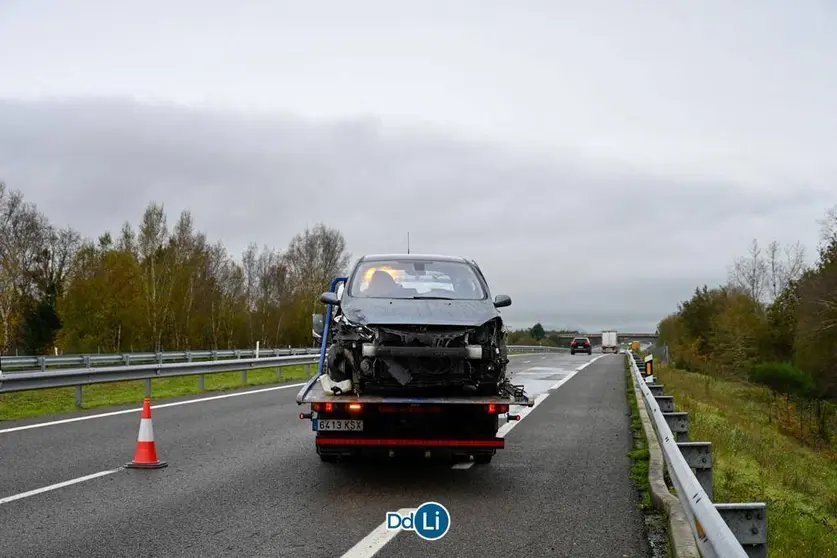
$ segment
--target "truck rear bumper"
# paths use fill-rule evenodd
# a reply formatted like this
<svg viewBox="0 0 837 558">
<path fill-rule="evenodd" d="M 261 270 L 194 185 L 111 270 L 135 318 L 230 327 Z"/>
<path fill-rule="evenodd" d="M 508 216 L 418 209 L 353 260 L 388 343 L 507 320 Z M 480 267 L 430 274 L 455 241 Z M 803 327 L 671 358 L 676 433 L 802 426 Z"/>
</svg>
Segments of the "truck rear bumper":
<svg viewBox="0 0 837 558">
<path fill-rule="evenodd" d="M 409 447 L 414 448 L 430 448 L 473 449 L 505 449 L 505 438 L 499 438 L 480 440 L 448 440 L 430 439 L 364 438 L 332 437 L 316 436 L 316 443 L 317 447 L 356 447 L 399 448 Z"/>
</svg>

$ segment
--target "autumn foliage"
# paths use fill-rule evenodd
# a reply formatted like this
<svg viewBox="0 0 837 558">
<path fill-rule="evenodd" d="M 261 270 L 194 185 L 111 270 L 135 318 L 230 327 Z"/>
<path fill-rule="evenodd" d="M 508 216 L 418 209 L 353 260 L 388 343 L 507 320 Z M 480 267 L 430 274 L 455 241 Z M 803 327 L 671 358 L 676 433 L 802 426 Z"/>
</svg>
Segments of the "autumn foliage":
<svg viewBox="0 0 837 558">
<path fill-rule="evenodd" d="M 798 245 L 783 248 L 774 242 L 764 251 L 754 239 L 748 255 L 737 260 L 731 269 L 728 284 L 716 288 L 698 287 L 690 299 L 680 304 L 678 310 L 659 323 L 659 344 L 668 346 L 672 366 L 679 369 L 764 385 L 773 393 L 777 419 L 807 441 L 832 437 L 837 426 L 837 408 L 831 401 L 837 399 L 837 207 L 827 212 L 816 260 L 812 265 L 805 265 L 804 250 Z"/>
<path fill-rule="evenodd" d="M 150 203 L 136 228 L 126 223 L 117 236 L 105 232 L 96 241 L 82 239 L 73 229 L 55 229 L 34 205 L 25 202 L 20 192 L 10 191 L 0 182 L 0 354 L 49 354 L 57 348 L 64 353 L 113 352 L 250 348 L 259 340 L 264 347 L 311 345 L 311 314 L 322 310 L 317 296 L 328 288 L 332 278 L 345 273 L 349 259 L 343 234 L 322 224 L 294 236 L 284 252 L 251 244 L 239 260 L 231 256 L 221 243 L 211 243 L 203 233 L 196 230 L 190 212 L 183 212 L 171 228 L 162 205 Z"/>
</svg>

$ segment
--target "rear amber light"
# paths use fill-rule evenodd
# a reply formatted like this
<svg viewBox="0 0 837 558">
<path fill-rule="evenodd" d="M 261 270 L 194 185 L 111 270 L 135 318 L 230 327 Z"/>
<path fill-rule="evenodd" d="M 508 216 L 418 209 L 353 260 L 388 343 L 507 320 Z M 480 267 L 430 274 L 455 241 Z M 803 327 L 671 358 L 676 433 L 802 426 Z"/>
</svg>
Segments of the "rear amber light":
<svg viewBox="0 0 837 558">
<path fill-rule="evenodd" d="M 488 406 L 488 414 L 498 414 L 507 413 L 509 409 L 509 404 L 499 404 L 489 403 Z"/>
<path fill-rule="evenodd" d="M 351 412 L 360 412 L 363 408 L 362 404 L 358 403 L 350 403 L 348 406 L 348 410 Z"/>
</svg>

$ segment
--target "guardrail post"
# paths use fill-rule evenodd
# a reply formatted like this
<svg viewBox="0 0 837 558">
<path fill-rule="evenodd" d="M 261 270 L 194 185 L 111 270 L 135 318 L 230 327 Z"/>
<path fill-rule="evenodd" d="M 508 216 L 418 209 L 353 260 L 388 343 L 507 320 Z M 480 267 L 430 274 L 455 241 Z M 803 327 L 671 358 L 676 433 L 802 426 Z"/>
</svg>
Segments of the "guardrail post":
<svg viewBox="0 0 837 558">
<path fill-rule="evenodd" d="M 658 396 L 663 396 L 664 394 L 664 385 L 662 384 L 647 384 L 648 387 L 651 392 L 655 397 Z"/>
<path fill-rule="evenodd" d="M 767 508 L 765 503 L 717 503 L 713 504 L 723 519 L 744 549 L 748 556 L 752 558 L 767 558 L 768 554 L 767 543 Z"/>
<path fill-rule="evenodd" d="M 685 442 L 689 441 L 689 429 L 688 412 L 662 412 L 663 415 L 671 431 L 675 436 L 677 442 Z"/>
<path fill-rule="evenodd" d="M 45 357 L 38 357 L 38 363 L 41 370 L 41 371 L 45 371 L 46 369 L 46 361 Z"/>
<path fill-rule="evenodd" d="M 75 386 L 75 404 L 77 408 L 81 408 L 83 404 L 83 386 L 80 384 Z"/>
<path fill-rule="evenodd" d="M 674 400 L 673 396 L 658 395 L 654 395 L 656 401 L 660 408 L 663 413 L 672 413 L 675 411 Z"/>
<path fill-rule="evenodd" d="M 311 369 L 311 365 L 310 363 L 305 365 L 306 373 L 306 378 L 309 379 L 312 377 Z"/>
<path fill-rule="evenodd" d="M 678 442 L 677 445 L 689 466 L 695 470 L 695 475 L 710 500 L 714 499 L 713 488 L 713 463 L 712 446 L 711 442 Z"/>
<path fill-rule="evenodd" d="M 246 385 L 247 381 L 247 369 L 243 369 L 245 370 L 242 370 L 242 384 Z M 240 360 L 242 358 L 241 351 L 242 350 L 236 349 L 235 348 L 234 353 L 235 358 Z"/>
</svg>

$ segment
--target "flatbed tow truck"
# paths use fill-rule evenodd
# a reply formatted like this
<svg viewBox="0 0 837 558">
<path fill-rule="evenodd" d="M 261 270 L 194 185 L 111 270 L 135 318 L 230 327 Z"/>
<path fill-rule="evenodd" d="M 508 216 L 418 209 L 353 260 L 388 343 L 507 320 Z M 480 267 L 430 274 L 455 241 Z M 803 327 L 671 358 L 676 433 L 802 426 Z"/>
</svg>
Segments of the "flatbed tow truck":
<svg viewBox="0 0 837 558">
<path fill-rule="evenodd" d="M 369 454 L 383 453 L 389 456 L 404 455 L 445 456 L 453 459 L 471 457 L 479 464 L 489 463 L 497 450 L 505 448 L 505 438 L 497 436 L 500 425 L 500 416 L 506 415 L 505 422 L 520 420 L 520 416 L 509 413 L 512 405 L 534 407 L 534 400 L 529 398 L 521 385 L 514 385 L 507 380 L 502 385 L 501 393 L 495 396 L 477 395 L 466 395 L 426 397 L 364 394 L 331 395 L 325 392 L 319 380 L 323 373 L 332 314 L 332 304 L 327 304 L 318 372 L 300 390 L 296 398 L 298 405 L 310 405 L 311 412 L 299 414 L 299 419 L 311 419 L 317 453 L 323 461 L 332 462 L 348 457 Z M 346 277 L 339 277 L 332 282 L 331 291 L 336 292 L 338 286 L 346 281 Z"/>
</svg>

